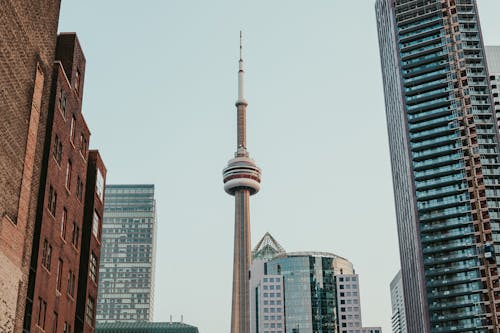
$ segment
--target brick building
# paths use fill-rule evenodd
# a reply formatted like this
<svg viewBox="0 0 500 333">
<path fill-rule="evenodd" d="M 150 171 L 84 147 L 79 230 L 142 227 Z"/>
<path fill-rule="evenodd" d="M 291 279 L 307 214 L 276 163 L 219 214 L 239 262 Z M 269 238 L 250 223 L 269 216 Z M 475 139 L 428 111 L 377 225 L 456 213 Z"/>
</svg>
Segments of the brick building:
<svg viewBox="0 0 500 333">
<path fill-rule="evenodd" d="M 56 57 L 53 75 L 42 166 L 40 192 L 33 241 L 29 282 L 24 319 L 24 332 L 94 332 L 98 268 L 100 249 L 101 217 L 103 213 L 104 189 L 106 170 L 97 151 L 88 151 L 90 132 L 81 111 L 85 71 L 85 58 L 75 33 L 66 33 L 57 36 Z"/>
<path fill-rule="evenodd" d="M 0 215 L 0 332 L 20 332 L 22 325 L 27 286 L 32 242 L 38 197 L 42 155 L 49 106 L 52 71 L 54 60 L 60 0 L 3 0 L 1 2 L 0 27 L 0 119 Z"/>
</svg>

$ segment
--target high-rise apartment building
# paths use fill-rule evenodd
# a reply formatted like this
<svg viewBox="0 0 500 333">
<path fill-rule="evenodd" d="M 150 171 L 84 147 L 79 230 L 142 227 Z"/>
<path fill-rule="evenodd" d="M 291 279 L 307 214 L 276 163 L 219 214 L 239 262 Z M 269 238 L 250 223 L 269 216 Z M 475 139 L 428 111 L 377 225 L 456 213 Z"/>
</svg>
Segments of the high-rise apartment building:
<svg viewBox="0 0 500 333">
<path fill-rule="evenodd" d="M 7 0 L 1 2 L 0 27 L 0 165 L 0 327 L 1 332 L 21 332 L 27 291 L 31 249 L 35 223 L 39 189 L 44 140 L 51 92 L 52 70 L 54 63 L 60 0 L 44 0 L 22 1 Z"/>
<path fill-rule="evenodd" d="M 316 252 L 305 252 L 287 253 L 271 235 L 267 233 L 254 250 L 250 276 L 251 328 L 251 333 L 311 333 L 315 332 L 332 333 L 381 333 L 381 327 L 362 327 L 359 285 L 359 277 L 354 271 L 352 264 L 346 259 L 330 253 Z"/>
<path fill-rule="evenodd" d="M 156 233 L 156 213 L 154 191 L 154 185 L 132 185 L 107 185 L 103 224 L 100 271 L 99 278 L 99 294 L 97 304 L 97 320 L 102 323 L 107 322 L 125 322 L 152 321 L 153 317 L 155 251 Z"/>
<path fill-rule="evenodd" d="M 488 67 L 490 78 L 493 101 L 497 119 L 497 123 L 500 130 L 500 46 L 485 46 Z"/>
<path fill-rule="evenodd" d="M 391 299 L 392 313 L 391 321 L 392 325 L 392 333 L 407 333 L 406 324 L 406 319 L 404 302 L 403 285 L 401 271 L 399 271 L 393 279 L 390 284 Z"/>
<path fill-rule="evenodd" d="M 105 182 L 106 169 L 97 151 L 88 151 L 90 133 L 82 113 L 82 102 L 85 71 L 85 58 L 75 33 L 63 33 L 58 36 L 49 110 L 41 172 L 40 192 L 32 247 L 29 280 L 24 317 L 24 332 L 48 331 L 53 332 L 78 332 L 93 333 L 95 325 L 95 301 L 97 297 L 97 281 L 87 279 L 89 269 L 97 273 L 97 267 L 94 263 L 99 262 L 101 219 L 103 214 L 104 194 L 102 190 Z"/>
<path fill-rule="evenodd" d="M 500 290 L 495 253 L 500 253 L 500 172 L 499 146 L 496 122 L 490 90 L 476 0 L 377 0 L 376 8 L 394 189 L 408 333 L 442 332 L 500 332 L 500 307 L 498 301 Z"/>
</svg>

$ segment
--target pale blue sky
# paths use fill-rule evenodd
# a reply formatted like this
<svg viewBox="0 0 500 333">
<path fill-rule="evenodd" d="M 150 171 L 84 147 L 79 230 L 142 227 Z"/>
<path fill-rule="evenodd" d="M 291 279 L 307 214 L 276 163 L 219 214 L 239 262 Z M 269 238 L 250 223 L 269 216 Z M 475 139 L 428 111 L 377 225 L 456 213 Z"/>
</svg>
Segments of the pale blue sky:
<svg viewBox="0 0 500 333">
<path fill-rule="evenodd" d="M 168 321 L 171 313 L 177 321 L 182 313 L 186 322 L 199 326 L 201 333 L 229 333 L 232 265 L 234 199 L 223 192 L 221 171 L 235 150 L 236 135 L 234 102 L 237 94 L 238 36 L 240 28 L 244 31 L 244 52 L 248 106 L 248 150 L 263 170 L 262 191 L 251 199 L 253 245 L 268 231 L 289 251 L 315 250 L 333 252 L 351 260 L 360 276 L 363 319 L 365 325 L 381 325 L 386 333 L 390 332 L 390 304 L 389 283 L 399 267 L 399 259 L 374 6 L 375 0 L 322 0 L 308 1 L 286 0 L 159 0 L 131 1 L 63 0 L 59 31 L 77 31 L 87 59 L 85 90 L 83 111 L 92 133 L 91 146 L 100 150 L 108 170 L 108 183 L 152 183 L 156 185 L 158 213 L 158 237 L 156 278 L 155 321 Z M 496 0 L 478 0 L 486 43 L 500 45 L 500 2 Z"/>
</svg>

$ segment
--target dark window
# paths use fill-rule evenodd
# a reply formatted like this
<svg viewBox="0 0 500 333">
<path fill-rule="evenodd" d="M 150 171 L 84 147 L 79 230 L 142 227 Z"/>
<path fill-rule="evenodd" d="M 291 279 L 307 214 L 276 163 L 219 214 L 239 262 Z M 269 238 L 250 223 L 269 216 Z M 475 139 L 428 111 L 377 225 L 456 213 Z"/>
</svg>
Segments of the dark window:
<svg viewBox="0 0 500 333">
<path fill-rule="evenodd" d="M 49 189 L 48 204 L 48 208 L 52 215 L 55 216 L 56 214 L 57 197 L 57 193 L 56 192 L 52 186 L 50 186 Z"/>
<path fill-rule="evenodd" d="M 86 320 L 88 324 L 92 327 L 94 326 L 95 316 L 95 299 L 89 296 L 87 301 L 86 314 Z"/>
<path fill-rule="evenodd" d="M 74 145 L 75 140 L 76 128 L 76 119 L 74 115 L 73 115 L 71 120 L 70 129 L 70 140 L 73 145 Z"/>
<path fill-rule="evenodd" d="M 58 320 L 58 316 L 57 312 L 54 312 L 52 328 L 52 333 L 57 333 Z"/>
<path fill-rule="evenodd" d="M 62 282 L 63 266 L 63 260 L 60 258 L 59 257 L 58 264 L 58 268 L 56 280 L 56 288 L 59 292 L 61 289 Z"/>
<path fill-rule="evenodd" d="M 43 329 L 45 329 L 46 310 L 47 304 L 42 298 L 39 298 L 38 318 L 38 320 L 37 325 Z"/>
<path fill-rule="evenodd" d="M 60 165 L 62 156 L 62 143 L 58 135 L 56 134 L 54 141 L 53 148 L 53 155 L 57 163 Z"/>
<path fill-rule="evenodd" d="M 67 292 L 72 298 L 74 294 L 75 282 L 75 274 L 71 271 L 73 270 L 69 270 L 68 275 L 68 281 Z"/>
<path fill-rule="evenodd" d="M 51 265 L 52 247 L 48 242 L 45 238 L 43 246 L 42 259 L 42 265 L 49 271 L 50 271 Z"/>
<path fill-rule="evenodd" d="M 69 190 L 71 189 L 72 171 L 72 164 L 71 160 L 68 160 L 67 165 L 66 171 L 66 175 L 65 184 L 67 189 Z"/>
<path fill-rule="evenodd" d="M 59 100 L 58 98 L 59 104 L 59 109 L 61 112 L 65 120 L 66 118 L 66 110 L 67 98 L 61 86 L 59 93 Z"/>
<path fill-rule="evenodd" d="M 89 268 L 89 275 L 92 281 L 95 282 L 96 282 L 97 274 L 97 258 L 93 252 L 92 252 L 90 257 Z"/>
<path fill-rule="evenodd" d="M 72 243 L 77 249 L 79 246 L 79 231 L 80 233 L 79 227 L 76 222 L 73 222 L 72 242 Z"/>
<path fill-rule="evenodd" d="M 66 216 L 68 215 L 67 210 L 68 209 L 64 208 L 61 220 L 61 236 L 64 240 L 66 239 L 67 221 L 68 217 Z"/>
<path fill-rule="evenodd" d="M 83 183 L 80 177 L 81 176 L 78 176 L 77 181 L 76 195 L 79 200 L 81 201 L 83 197 Z"/>
</svg>

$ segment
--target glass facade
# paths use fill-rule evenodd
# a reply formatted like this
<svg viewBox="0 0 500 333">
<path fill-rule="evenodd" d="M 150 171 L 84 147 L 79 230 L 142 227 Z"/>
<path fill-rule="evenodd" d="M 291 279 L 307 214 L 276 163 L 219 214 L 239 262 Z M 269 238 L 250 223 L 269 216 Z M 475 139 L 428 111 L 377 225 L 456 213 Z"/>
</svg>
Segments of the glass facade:
<svg viewBox="0 0 500 333">
<path fill-rule="evenodd" d="M 282 275 L 284 284 L 285 323 L 287 333 L 337 333 L 336 281 L 334 276 L 337 262 L 341 259 L 333 255 L 293 254 L 288 254 L 266 262 L 266 270 L 268 275 Z M 342 273 L 353 273 L 352 266 L 346 259 L 342 266 Z"/>
<path fill-rule="evenodd" d="M 97 309 L 97 321 L 102 322 L 124 322 L 151 321 L 153 317 L 153 301 L 155 248 L 156 214 L 154 192 L 154 185 L 106 185 L 106 198 L 102 232 L 102 242 L 99 278 L 99 291 Z"/>
<path fill-rule="evenodd" d="M 376 6 L 394 187 L 408 328 L 408 332 L 490 332 L 494 327 L 498 328 L 498 311 L 495 301 L 500 295 L 495 254 L 500 252 L 500 187 L 500 165 L 496 119 L 493 109 L 476 4 L 475 0 L 430 0 L 426 1 L 404 0 L 377 0 Z"/>
</svg>

